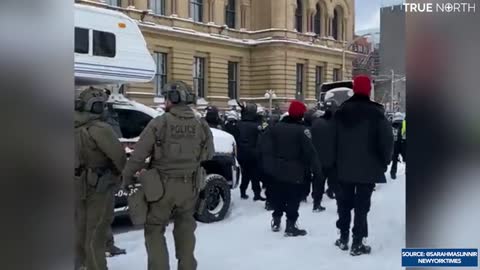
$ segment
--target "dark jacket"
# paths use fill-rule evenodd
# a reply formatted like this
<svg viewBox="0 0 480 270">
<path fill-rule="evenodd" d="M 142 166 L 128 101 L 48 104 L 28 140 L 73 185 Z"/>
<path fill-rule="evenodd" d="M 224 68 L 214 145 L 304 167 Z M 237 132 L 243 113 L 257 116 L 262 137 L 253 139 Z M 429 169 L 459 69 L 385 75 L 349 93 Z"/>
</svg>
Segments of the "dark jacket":
<svg viewBox="0 0 480 270">
<path fill-rule="evenodd" d="M 230 134 L 234 137 L 236 142 L 238 141 L 239 132 L 238 129 L 238 121 L 233 119 L 230 119 L 226 121 L 224 125 L 224 131 Z"/>
<path fill-rule="evenodd" d="M 272 177 L 273 181 L 296 184 L 305 184 L 305 172 L 310 168 L 316 177 L 321 177 L 321 167 L 312 144 L 310 132 L 305 128 L 301 122 L 285 117 L 281 122 L 266 130 L 262 137 L 262 145 L 259 147 L 261 152 L 261 165 L 264 172 Z"/>
<path fill-rule="evenodd" d="M 364 96 L 355 95 L 344 103 L 336 113 L 334 117 L 336 128 L 336 165 L 339 181 L 355 183 L 385 183 L 386 179 L 384 173 L 391 160 L 393 148 L 393 138 L 391 125 L 385 116 L 383 106 L 370 100 L 368 97 Z"/>
<path fill-rule="evenodd" d="M 241 165 L 249 164 L 252 166 L 256 164 L 257 160 L 257 143 L 258 137 L 261 131 L 261 125 L 257 121 L 257 117 L 256 112 L 250 114 L 246 113 L 242 116 L 242 120 L 237 123 L 237 128 L 238 134 L 236 139 L 238 152 L 238 160 Z"/>
<path fill-rule="evenodd" d="M 312 142 L 315 148 L 323 168 L 332 168 L 335 163 L 335 126 L 332 114 L 327 112 L 325 115 L 315 120 L 311 128 L 312 136 Z"/>
</svg>

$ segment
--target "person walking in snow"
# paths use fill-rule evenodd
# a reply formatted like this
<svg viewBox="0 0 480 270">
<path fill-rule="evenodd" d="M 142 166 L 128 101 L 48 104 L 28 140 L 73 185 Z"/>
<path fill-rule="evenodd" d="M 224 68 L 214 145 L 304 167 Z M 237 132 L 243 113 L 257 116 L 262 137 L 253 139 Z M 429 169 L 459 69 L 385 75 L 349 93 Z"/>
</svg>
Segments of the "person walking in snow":
<svg viewBox="0 0 480 270">
<path fill-rule="evenodd" d="M 405 161 L 405 156 L 403 152 L 404 147 L 403 146 L 402 130 L 402 126 L 404 118 L 402 114 L 397 112 L 394 116 L 393 120 L 392 127 L 394 142 L 394 149 L 392 159 L 392 163 L 391 167 L 390 172 L 391 179 L 395 180 L 396 178 L 398 162 L 399 162 L 400 155 L 402 156 L 402 160 Z"/>
<path fill-rule="evenodd" d="M 254 201 L 264 201 L 267 199 L 262 196 L 259 175 L 257 165 L 257 144 L 258 138 L 262 130 L 262 125 L 258 123 L 257 108 L 256 104 L 248 104 L 242 108 L 242 120 L 237 123 L 238 135 L 236 139 L 238 150 L 238 161 L 240 164 L 242 172 L 242 181 L 240 186 L 241 198 L 244 199 L 248 199 L 249 197 L 246 193 L 249 183 L 251 182 L 253 193 L 254 191 Z"/>
<path fill-rule="evenodd" d="M 303 116 L 306 111 L 306 106 L 301 102 L 295 100 L 291 102 L 289 109 L 289 115 L 284 117 L 278 124 L 267 130 L 264 136 L 266 136 L 265 141 L 260 149 L 262 153 L 262 165 L 265 173 L 271 177 L 271 183 L 269 186 L 269 193 L 274 211 L 272 215 L 271 229 L 275 232 L 279 232 L 281 225 L 281 218 L 286 212 L 287 220 L 285 231 L 285 236 L 303 236 L 307 234 L 306 230 L 300 229 L 296 225 L 299 215 L 298 211 L 300 202 L 305 193 L 305 171 L 310 168 L 314 173 L 315 177 L 319 177 L 321 173 L 321 168 L 317 158 L 315 150 L 312 144 L 310 131 L 304 127 L 302 120 Z"/>
<path fill-rule="evenodd" d="M 336 190 L 337 181 L 336 176 L 336 169 L 334 168 L 335 160 L 335 127 L 333 119 L 334 114 L 337 108 L 337 104 L 334 100 L 326 101 L 325 114 L 315 121 L 311 129 L 312 133 L 312 141 L 322 165 L 323 178 L 319 179 L 320 181 L 313 183 L 313 212 L 320 212 L 326 210 L 321 204 L 325 188 L 325 183 L 328 178 L 328 187 L 327 194 L 330 198 L 334 198 Z"/>
<path fill-rule="evenodd" d="M 351 211 L 354 210 L 353 240 L 350 253 L 353 256 L 371 253 L 371 247 L 364 243 L 368 235 L 367 215 L 370 209 L 372 191 L 376 183 L 386 183 L 385 173 L 392 157 L 393 141 L 391 126 L 385 115 L 383 106 L 370 100 L 371 82 L 369 77 L 361 75 L 355 78 L 353 84 L 354 95 L 343 103 L 335 115 L 334 120 L 336 128 L 336 143 L 335 158 L 339 187 L 337 194 L 338 218 L 336 225 L 340 232 L 340 238 L 334 243 L 342 250 L 348 250 L 349 234 L 351 218 Z"/>
</svg>

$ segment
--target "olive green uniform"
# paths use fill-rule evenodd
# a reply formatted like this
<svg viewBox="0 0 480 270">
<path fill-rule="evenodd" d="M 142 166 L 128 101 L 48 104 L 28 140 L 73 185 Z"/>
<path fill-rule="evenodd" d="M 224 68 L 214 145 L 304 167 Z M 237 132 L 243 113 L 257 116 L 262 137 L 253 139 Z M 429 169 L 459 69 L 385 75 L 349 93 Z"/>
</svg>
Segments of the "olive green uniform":
<svg viewBox="0 0 480 270">
<path fill-rule="evenodd" d="M 114 205 L 114 186 L 118 185 L 120 173 L 123 169 L 126 162 L 126 155 L 124 149 L 110 126 L 106 123 L 100 120 L 101 115 L 85 111 L 75 111 L 75 173 L 74 177 L 75 199 L 75 227 L 76 231 L 75 244 L 75 269 L 97 270 L 107 270 L 107 265 L 105 254 L 107 231 L 112 221 L 112 213 Z"/>
<path fill-rule="evenodd" d="M 160 189 L 153 191 L 143 183 L 148 204 L 148 209 L 145 226 L 145 238 L 148 257 L 148 270 L 169 270 L 169 257 L 164 233 L 169 221 L 173 217 L 174 225 L 173 235 L 175 240 L 176 254 L 179 270 L 196 270 L 197 262 L 194 256 L 196 222 L 194 218 L 194 214 L 200 188 L 199 174 L 200 162 L 211 158 L 214 152 L 212 135 L 207 123 L 195 116 L 191 108 L 183 104 L 179 104 L 172 107 L 170 111 L 152 120 L 142 133 L 133 153 L 129 159 L 123 173 L 124 185 L 132 184 L 133 175 L 139 170 L 145 167 L 145 160 L 151 156 L 149 170 L 155 170 L 159 179 L 154 180 L 162 184 Z"/>
</svg>

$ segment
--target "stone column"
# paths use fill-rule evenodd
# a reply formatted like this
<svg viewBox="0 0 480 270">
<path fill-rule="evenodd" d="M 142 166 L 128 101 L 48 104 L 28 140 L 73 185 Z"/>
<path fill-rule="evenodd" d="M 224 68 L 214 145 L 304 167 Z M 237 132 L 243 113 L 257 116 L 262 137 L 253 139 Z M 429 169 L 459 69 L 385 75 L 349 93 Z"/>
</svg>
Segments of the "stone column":
<svg viewBox="0 0 480 270">
<path fill-rule="evenodd" d="M 226 24 L 225 17 L 225 12 L 226 4 L 229 4 L 225 1 L 227 0 L 215 0 L 215 3 L 213 11 L 214 11 L 214 20 L 215 24 L 220 25 L 224 25 Z"/>
<path fill-rule="evenodd" d="M 278 28 L 282 29 L 285 28 L 286 21 L 288 21 L 288 17 L 286 18 L 284 17 L 289 15 L 286 14 L 287 10 L 288 1 L 282 0 L 272 0 L 271 3 L 271 20 L 272 28 Z"/>
<path fill-rule="evenodd" d="M 178 16 L 182 18 L 189 18 L 191 17 L 189 13 L 190 3 L 190 1 L 186 0 L 175 0 L 176 2 L 176 11 Z"/>
<path fill-rule="evenodd" d="M 135 3 L 135 8 L 141 10 L 147 10 L 148 8 L 148 0 L 135 0 L 134 5 Z"/>
<path fill-rule="evenodd" d="M 286 7 L 287 5 L 286 15 L 287 17 L 285 21 L 286 21 L 286 27 L 287 29 L 292 31 L 295 30 L 295 14 L 297 3 L 296 5 L 296 0 L 287 0 L 287 2 Z"/>
</svg>

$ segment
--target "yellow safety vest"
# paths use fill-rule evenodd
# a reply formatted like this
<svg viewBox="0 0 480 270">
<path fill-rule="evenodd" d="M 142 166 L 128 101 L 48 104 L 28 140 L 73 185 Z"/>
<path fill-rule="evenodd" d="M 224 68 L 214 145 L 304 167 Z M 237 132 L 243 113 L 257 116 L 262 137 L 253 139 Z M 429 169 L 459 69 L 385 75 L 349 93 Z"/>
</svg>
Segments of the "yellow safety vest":
<svg viewBox="0 0 480 270">
<path fill-rule="evenodd" d="M 402 133 L 402 138 L 405 139 L 406 139 L 406 120 L 403 120 L 402 124 L 401 135 Z"/>
</svg>

